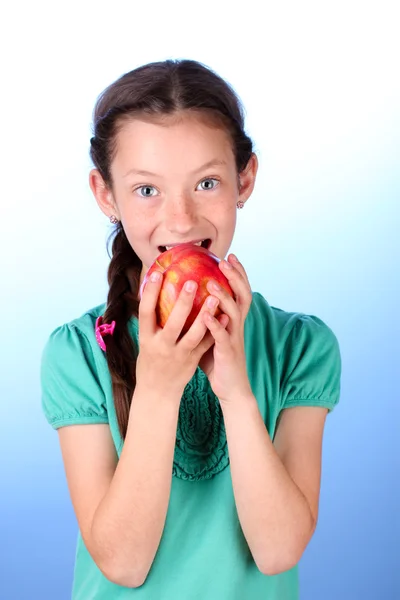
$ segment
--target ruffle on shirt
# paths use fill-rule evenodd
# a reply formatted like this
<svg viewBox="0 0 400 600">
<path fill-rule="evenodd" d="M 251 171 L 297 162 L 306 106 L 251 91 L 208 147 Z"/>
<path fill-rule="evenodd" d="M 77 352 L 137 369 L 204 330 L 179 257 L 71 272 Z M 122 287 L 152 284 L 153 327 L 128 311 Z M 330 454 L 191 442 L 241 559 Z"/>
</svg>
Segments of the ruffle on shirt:
<svg viewBox="0 0 400 600">
<path fill-rule="evenodd" d="M 173 469 L 173 475 L 184 480 L 195 481 L 210 479 L 225 469 L 229 463 L 228 447 L 222 411 L 218 399 L 212 390 L 206 376 L 198 367 L 196 372 L 186 387 L 181 402 L 177 430 Z"/>
</svg>

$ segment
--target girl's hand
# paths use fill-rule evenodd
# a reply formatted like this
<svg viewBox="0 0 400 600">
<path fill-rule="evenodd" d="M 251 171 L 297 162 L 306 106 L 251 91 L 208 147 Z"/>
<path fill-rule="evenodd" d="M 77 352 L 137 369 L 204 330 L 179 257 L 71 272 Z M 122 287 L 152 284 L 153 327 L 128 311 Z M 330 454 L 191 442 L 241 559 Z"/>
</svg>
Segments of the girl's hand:
<svg viewBox="0 0 400 600">
<path fill-rule="evenodd" d="M 244 345 L 244 323 L 252 301 L 252 294 L 250 286 L 245 270 L 234 255 L 230 255 L 227 261 L 221 261 L 218 266 L 227 278 L 235 296 L 235 300 L 213 280 L 208 283 L 208 290 L 219 302 L 219 306 L 223 314 L 217 319 L 207 310 L 202 316 L 204 322 L 215 340 L 215 344 L 203 357 L 200 362 L 200 366 L 207 376 L 214 392 L 219 399 L 221 403 L 228 402 L 233 398 L 247 396 L 252 394 L 251 386 L 248 378 Z M 213 287 L 216 283 L 218 288 Z"/>
<path fill-rule="evenodd" d="M 139 352 L 136 369 L 137 386 L 144 389 L 159 390 L 161 397 L 173 396 L 181 399 L 185 386 L 193 376 L 203 354 L 209 350 L 214 343 L 214 338 L 208 330 L 204 320 L 204 315 L 206 311 L 214 314 L 219 301 L 213 297 L 208 298 L 188 332 L 178 341 L 187 318 L 191 312 L 197 287 L 196 282 L 186 282 L 170 315 L 164 327 L 160 328 L 157 323 L 156 314 L 156 306 L 163 278 L 162 273 L 156 272 L 156 279 L 150 278 L 144 289 L 139 306 Z"/>
</svg>

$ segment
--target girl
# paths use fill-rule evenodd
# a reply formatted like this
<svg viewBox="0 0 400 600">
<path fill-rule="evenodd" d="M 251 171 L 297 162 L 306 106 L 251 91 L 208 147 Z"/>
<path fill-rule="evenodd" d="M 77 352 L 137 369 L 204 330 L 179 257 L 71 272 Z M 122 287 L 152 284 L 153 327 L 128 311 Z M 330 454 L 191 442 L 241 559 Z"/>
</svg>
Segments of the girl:
<svg viewBox="0 0 400 600">
<path fill-rule="evenodd" d="M 340 393 L 341 358 L 337 340 L 331 329 L 317 317 L 274 308 L 258 292 L 252 292 L 243 265 L 228 251 L 234 234 L 237 209 L 243 207 L 254 189 L 258 162 L 244 128 L 243 110 L 231 87 L 215 73 L 196 61 L 166 61 L 143 66 L 121 77 L 101 94 L 95 108 L 91 155 L 95 167 L 90 174 L 90 186 L 101 210 L 117 225 L 108 273 L 109 289 L 107 301 L 52 332 L 43 353 L 41 374 L 45 417 L 58 432 L 69 490 L 79 526 L 72 598 L 76 600 L 294 600 L 299 597 L 297 565 L 317 524 L 323 430 L 327 412 L 337 404 Z M 236 294 L 234 299 L 210 281 L 209 298 L 187 334 L 179 336 L 192 306 L 196 284 L 187 282 L 163 330 L 156 325 L 155 308 L 162 280 L 162 274 L 148 283 L 139 302 L 139 287 L 148 268 L 160 253 L 181 242 L 202 243 L 221 259 L 219 266 Z M 222 312 L 217 319 L 213 316 L 218 305 Z"/>
</svg>

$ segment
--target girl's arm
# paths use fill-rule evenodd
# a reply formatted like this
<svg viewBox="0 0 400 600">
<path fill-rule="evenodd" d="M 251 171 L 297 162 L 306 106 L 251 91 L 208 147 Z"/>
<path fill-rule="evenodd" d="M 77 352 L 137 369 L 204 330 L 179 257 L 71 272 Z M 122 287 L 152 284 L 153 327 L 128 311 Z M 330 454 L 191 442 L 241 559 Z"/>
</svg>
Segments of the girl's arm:
<svg viewBox="0 0 400 600">
<path fill-rule="evenodd" d="M 156 554 L 164 526 L 170 494 L 173 458 L 179 409 L 179 398 L 158 397 L 137 388 L 133 396 L 127 433 L 119 461 L 116 456 L 108 425 L 80 425 L 60 428 L 59 435 L 68 484 L 75 512 L 85 545 L 99 568 L 107 578 L 117 584 L 129 587 L 137 587 L 143 584 Z"/>
<path fill-rule="evenodd" d="M 282 412 L 274 443 L 271 441 L 254 397 L 250 396 L 222 404 L 228 443 L 233 487 L 240 522 L 254 559 L 261 572 L 271 575 L 290 569 L 298 563 L 315 529 L 317 521 L 320 484 L 322 439 L 327 409 L 319 407 L 296 407 L 287 409 Z"/>
<path fill-rule="evenodd" d="M 136 387 L 132 400 L 126 437 L 119 461 L 113 443 L 108 425 L 81 425 L 62 428 L 59 433 L 69 489 L 83 539 L 89 552 L 100 569 L 108 579 L 120 585 L 134 588 L 142 585 L 151 567 L 163 532 L 171 488 L 172 469 L 180 402 L 185 386 L 194 374 L 200 359 L 212 346 L 214 341 L 203 322 L 203 314 L 206 309 L 215 312 L 216 307 L 205 304 L 188 332 L 179 339 L 184 324 L 192 309 L 195 289 L 183 289 L 164 328 L 160 329 L 157 324 L 155 308 L 162 280 L 162 276 L 157 280 L 152 280 L 146 285 L 139 307 L 139 353 L 136 365 Z"/>
<path fill-rule="evenodd" d="M 245 270 L 236 257 L 230 255 L 227 261 L 220 261 L 220 267 L 227 277 L 235 295 L 234 300 L 220 287 L 215 289 L 213 282 L 209 282 L 209 291 L 219 299 L 221 309 L 229 321 L 224 330 L 213 317 L 205 315 L 205 321 L 215 340 L 211 358 L 209 353 L 202 358 L 202 363 L 213 390 L 220 401 L 227 435 L 234 495 L 241 525 L 256 564 L 264 574 L 274 574 L 290 569 L 298 562 L 315 529 L 317 519 L 320 483 L 322 438 L 327 409 L 322 407 L 296 407 L 284 409 L 280 416 L 274 442 L 272 442 L 253 394 L 247 372 L 244 339 L 244 325 L 252 300 L 252 292 Z M 336 348 L 330 334 L 323 351 Z"/>
</svg>

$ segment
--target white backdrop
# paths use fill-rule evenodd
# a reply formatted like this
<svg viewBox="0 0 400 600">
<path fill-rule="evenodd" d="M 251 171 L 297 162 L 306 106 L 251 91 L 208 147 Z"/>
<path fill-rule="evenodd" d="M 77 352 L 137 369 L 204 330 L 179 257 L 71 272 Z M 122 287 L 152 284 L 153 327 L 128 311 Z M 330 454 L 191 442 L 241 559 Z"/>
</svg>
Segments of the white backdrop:
<svg viewBox="0 0 400 600">
<path fill-rule="evenodd" d="M 197 2 L 72 1 L 65 3 L 39 1 L 10 3 L 2 8 L 0 44 L 1 66 L 1 296 L 2 334 L 0 400 L 4 417 L 0 426 L 0 456 L 5 494 L 0 494 L 1 512 L 8 548 L 1 557 L 0 597 L 19 600 L 26 597 L 68 599 L 76 530 L 63 473 L 57 438 L 45 422 L 40 410 L 39 365 L 41 350 L 51 330 L 106 299 L 106 283 L 108 222 L 98 208 L 88 186 L 91 115 L 97 95 L 117 77 L 143 63 L 170 58 L 194 58 L 211 67 L 231 83 L 245 104 L 248 132 L 253 138 L 261 166 L 255 190 L 240 217 L 233 248 L 247 269 L 252 286 L 277 307 L 317 315 L 330 325 L 339 339 L 343 360 L 342 402 L 328 419 L 325 441 L 320 524 L 302 563 L 303 600 L 395 599 L 394 540 L 398 538 L 393 520 L 399 500 L 398 485 L 392 482 L 399 461 L 394 448 L 394 422 L 398 422 L 399 324 L 399 206 L 400 92 L 397 2 Z M 19 577 L 21 562 L 31 575 L 22 581 Z"/>
</svg>

